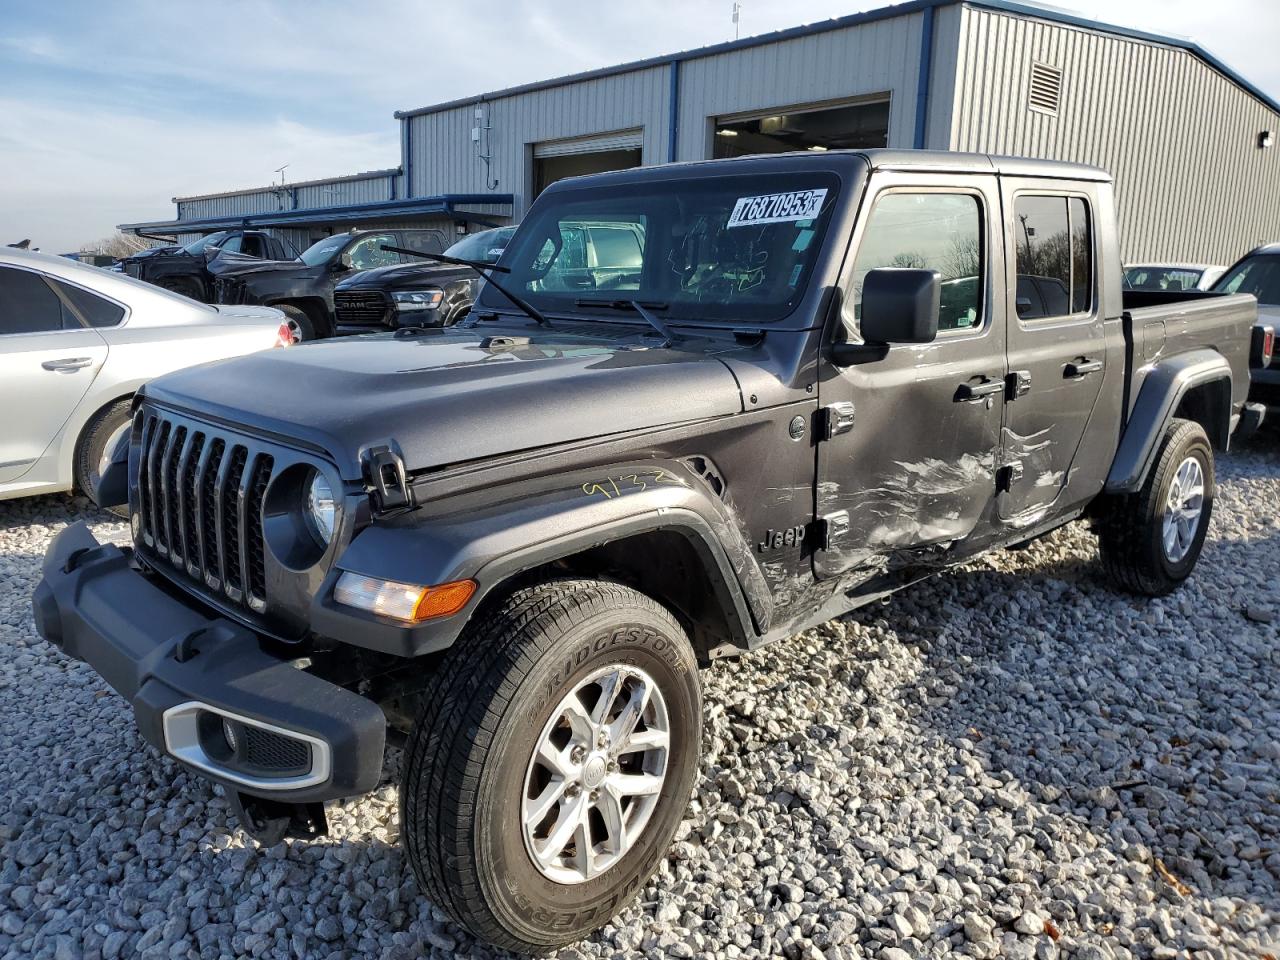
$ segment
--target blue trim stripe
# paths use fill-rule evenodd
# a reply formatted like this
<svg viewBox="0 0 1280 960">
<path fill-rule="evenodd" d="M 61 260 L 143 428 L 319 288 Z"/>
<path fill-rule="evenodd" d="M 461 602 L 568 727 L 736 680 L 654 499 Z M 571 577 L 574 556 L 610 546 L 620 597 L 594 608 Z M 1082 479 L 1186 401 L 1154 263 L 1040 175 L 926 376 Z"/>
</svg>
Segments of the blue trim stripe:
<svg viewBox="0 0 1280 960">
<path fill-rule="evenodd" d="M 118 225 L 118 229 L 128 232 L 155 231 L 202 232 L 228 228 L 258 226 L 282 226 L 323 222 L 344 222 L 414 215 L 420 216 L 440 214 L 454 216 L 456 206 L 477 204 L 514 206 L 514 197 L 510 194 L 451 194 L 434 197 L 284 211 L 266 212 L 226 217 L 124 224 Z"/>
<path fill-rule="evenodd" d="M 680 60 L 672 59 L 670 67 L 670 84 L 669 119 L 667 162 L 674 163 L 678 156 L 677 144 L 678 140 Z"/>
<path fill-rule="evenodd" d="M 921 42 L 920 61 L 917 88 L 914 141 L 914 149 L 924 149 L 926 145 L 927 124 L 933 55 L 933 45 L 935 9 L 930 8 L 924 11 L 921 33 Z"/>
</svg>

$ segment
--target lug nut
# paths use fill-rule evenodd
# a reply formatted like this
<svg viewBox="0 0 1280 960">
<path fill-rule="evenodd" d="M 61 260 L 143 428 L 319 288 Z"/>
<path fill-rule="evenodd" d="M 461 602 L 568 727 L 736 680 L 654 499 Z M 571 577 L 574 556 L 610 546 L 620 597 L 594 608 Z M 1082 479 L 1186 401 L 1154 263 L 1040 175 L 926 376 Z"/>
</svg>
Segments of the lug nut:
<svg viewBox="0 0 1280 960">
<path fill-rule="evenodd" d="M 573 798 L 577 797 L 581 792 L 581 787 L 578 783 L 574 782 L 567 785 L 565 792 L 566 796 Z"/>
<path fill-rule="evenodd" d="M 597 741 L 598 747 L 603 748 L 607 746 L 609 742 L 609 737 L 607 731 L 602 731 L 598 734 Z"/>
<path fill-rule="evenodd" d="M 579 745 L 574 747 L 570 755 L 571 761 L 576 764 L 581 764 L 585 761 L 587 753 L 586 749 L 582 746 Z"/>
<path fill-rule="evenodd" d="M 589 795 L 589 799 L 593 804 L 599 800 L 599 790 L 592 790 Z"/>
<path fill-rule="evenodd" d="M 616 760 L 610 760 L 607 765 L 608 772 L 613 773 L 618 772 L 619 766 Z"/>
</svg>

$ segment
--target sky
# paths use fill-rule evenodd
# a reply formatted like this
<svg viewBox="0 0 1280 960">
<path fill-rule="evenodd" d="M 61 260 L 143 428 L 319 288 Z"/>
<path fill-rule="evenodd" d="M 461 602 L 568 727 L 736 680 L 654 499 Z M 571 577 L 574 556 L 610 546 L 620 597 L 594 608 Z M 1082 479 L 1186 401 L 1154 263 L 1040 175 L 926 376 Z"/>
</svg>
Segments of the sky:
<svg viewBox="0 0 1280 960">
<path fill-rule="evenodd" d="M 484 2 L 389 0 L 221 0 L 213 4 L 186 0 L 64 0 L 58 3 L 0 2 L 0 244 L 28 237 L 45 251 L 71 251 L 113 233 L 115 223 L 173 218 L 172 197 L 265 185 L 283 163 L 291 181 L 397 166 L 400 136 L 392 112 L 732 39 L 731 0 L 491 0 Z M 1059 4 L 1087 17 L 1193 39 L 1272 96 L 1280 99 L 1280 5 L 1273 0 L 1060 0 Z M 743 0 L 740 29 L 747 36 L 887 5 L 875 0 Z"/>
</svg>

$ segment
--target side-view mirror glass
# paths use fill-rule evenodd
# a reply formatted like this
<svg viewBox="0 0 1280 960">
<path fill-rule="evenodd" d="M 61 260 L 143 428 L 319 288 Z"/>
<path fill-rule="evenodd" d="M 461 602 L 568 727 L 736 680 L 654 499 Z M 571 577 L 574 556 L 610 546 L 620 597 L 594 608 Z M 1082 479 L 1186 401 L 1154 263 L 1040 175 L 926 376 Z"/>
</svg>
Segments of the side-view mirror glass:
<svg viewBox="0 0 1280 960">
<path fill-rule="evenodd" d="M 868 272 L 864 279 L 861 305 L 860 328 L 864 341 L 874 344 L 927 343 L 936 339 L 939 325 L 941 282 L 938 271 L 904 268 L 878 268 Z"/>
</svg>

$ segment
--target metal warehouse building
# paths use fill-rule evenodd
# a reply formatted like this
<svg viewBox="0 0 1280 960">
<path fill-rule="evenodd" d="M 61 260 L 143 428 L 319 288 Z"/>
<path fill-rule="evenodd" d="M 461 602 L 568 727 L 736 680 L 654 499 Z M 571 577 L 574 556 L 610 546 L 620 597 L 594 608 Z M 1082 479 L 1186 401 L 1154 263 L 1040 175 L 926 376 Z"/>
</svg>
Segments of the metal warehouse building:
<svg viewBox="0 0 1280 960">
<path fill-rule="evenodd" d="M 132 232 L 186 236 L 243 224 L 283 231 L 298 246 L 348 226 L 425 225 L 465 230 L 469 225 L 517 221 L 544 186 L 563 177 L 634 166 L 785 150 L 891 146 L 1000 153 L 1085 162 L 1105 167 L 1116 175 L 1125 260 L 1229 262 L 1260 241 L 1280 239 L 1280 151 L 1271 146 L 1280 132 L 1280 105 L 1191 41 L 1105 25 L 1050 9 L 1002 0 L 918 0 L 811 25 L 397 113 L 402 161 L 394 169 L 255 190 L 176 198 L 177 220 L 121 226 Z"/>
</svg>

